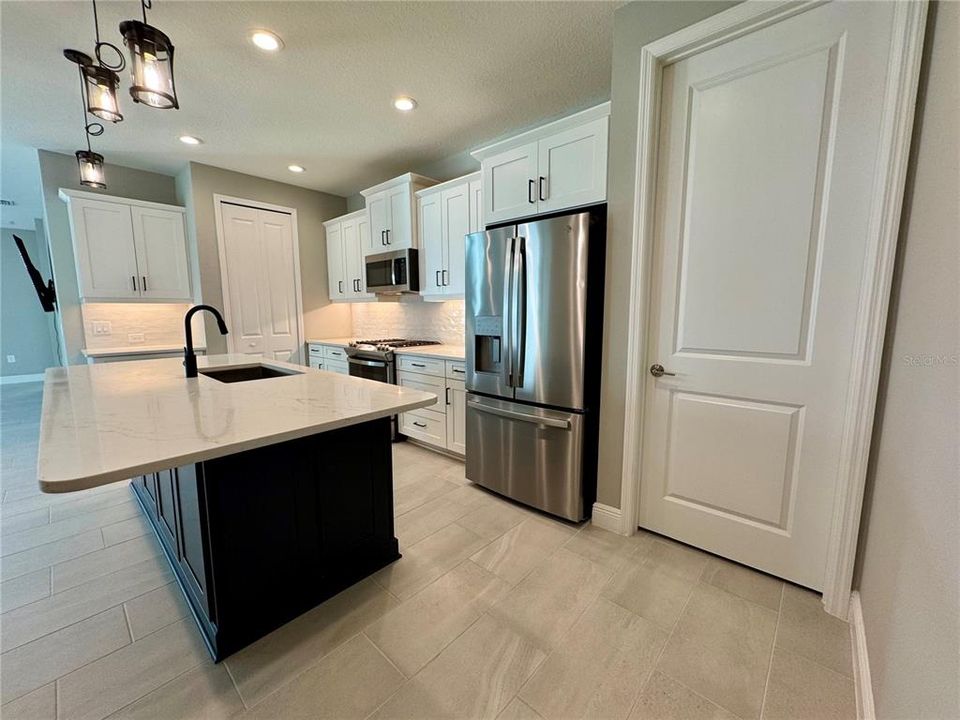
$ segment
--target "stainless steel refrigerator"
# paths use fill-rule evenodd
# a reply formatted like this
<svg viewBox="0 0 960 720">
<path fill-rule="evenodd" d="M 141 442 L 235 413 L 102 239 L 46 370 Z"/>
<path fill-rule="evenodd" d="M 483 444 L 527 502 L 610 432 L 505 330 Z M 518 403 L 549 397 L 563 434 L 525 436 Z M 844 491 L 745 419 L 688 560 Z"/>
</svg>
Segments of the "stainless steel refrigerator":
<svg viewBox="0 0 960 720">
<path fill-rule="evenodd" d="M 599 409 L 605 233 L 605 205 L 580 212 L 520 223 L 466 236 L 466 477 L 472 481 L 511 498 L 573 521 L 588 517 L 595 498 Z"/>
</svg>

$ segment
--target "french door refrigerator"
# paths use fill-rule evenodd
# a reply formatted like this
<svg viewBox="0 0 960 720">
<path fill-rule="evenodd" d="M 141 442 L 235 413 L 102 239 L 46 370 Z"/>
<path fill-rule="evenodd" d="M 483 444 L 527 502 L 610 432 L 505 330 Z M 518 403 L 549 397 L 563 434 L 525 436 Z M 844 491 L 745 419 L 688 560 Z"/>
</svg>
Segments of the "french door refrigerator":
<svg viewBox="0 0 960 720">
<path fill-rule="evenodd" d="M 599 413 L 606 206 L 598 206 L 578 213 L 537 219 L 466 236 L 466 476 L 470 480 L 513 499 L 570 520 L 588 518 L 595 499 Z"/>
</svg>

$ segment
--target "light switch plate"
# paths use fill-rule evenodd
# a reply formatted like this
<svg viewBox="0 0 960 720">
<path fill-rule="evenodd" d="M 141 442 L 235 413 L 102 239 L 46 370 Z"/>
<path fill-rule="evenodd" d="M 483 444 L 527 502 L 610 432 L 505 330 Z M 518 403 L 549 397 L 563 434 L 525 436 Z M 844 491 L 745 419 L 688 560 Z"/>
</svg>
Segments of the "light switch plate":
<svg viewBox="0 0 960 720">
<path fill-rule="evenodd" d="M 92 321 L 93 335 L 108 335 L 112 334 L 112 325 L 110 321 Z"/>
<path fill-rule="evenodd" d="M 132 344 L 141 343 L 145 342 L 145 337 L 144 333 L 129 333 L 127 337 L 129 342 Z"/>
</svg>

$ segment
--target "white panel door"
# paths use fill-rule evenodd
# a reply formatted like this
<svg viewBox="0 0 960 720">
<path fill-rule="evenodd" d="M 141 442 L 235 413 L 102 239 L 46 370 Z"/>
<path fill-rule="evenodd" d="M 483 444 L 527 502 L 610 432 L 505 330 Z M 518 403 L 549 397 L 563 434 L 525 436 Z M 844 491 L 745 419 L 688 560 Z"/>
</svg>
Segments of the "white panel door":
<svg viewBox="0 0 960 720">
<path fill-rule="evenodd" d="M 133 230 L 129 205 L 73 198 L 70 203 L 70 219 L 80 283 L 80 295 L 86 299 L 107 298 L 139 298 L 140 279 L 137 266 Z"/>
<path fill-rule="evenodd" d="M 132 206 L 131 211 L 141 293 L 143 297 L 174 300 L 191 298 L 183 214 L 166 210 Z"/>
<path fill-rule="evenodd" d="M 559 133 L 539 141 L 538 146 L 538 159 L 539 173 L 535 190 L 538 198 L 538 212 L 543 213 L 606 201 L 607 150 L 608 140 L 608 117 L 602 117 L 584 125 Z"/>
<path fill-rule="evenodd" d="M 536 196 L 536 179 L 538 175 L 538 160 L 537 143 L 532 143 L 486 158 L 482 163 L 482 198 L 485 206 L 480 220 L 486 225 L 536 214 L 538 210 L 538 202 Z"/>
<path fill-rule="evenodd" d="M 325 226 L 327 255 L 329 296 L 331 300 L 342 300 L 346 298 L 347 283 L 344 282 L 346 272 L 345 265 L 345 259 L 341 223 L 334 223 Z"/>
<path fill-rule="evenodd" d="M 366 198 L 366 207 L 368 211 L 370 224 L 370 237 L 366 252 L 371 253 L 386 252 L 386 233 L 390 226 L 390 210 L 385 190 Z"/>
<path fill-rule="evenodd" d="M 299 278 L 295 261 L 294 236 L 292 216 L 286 213 L 258 210 L 258 222 L 260 231 L 263 295 L 267 300 L 265 311 L 267 322 L 267 345 L 263 354 L 273 359 L 297 363 L 301 347 L 297 292 Z"/>
<path fill-rule="evenodd" d="M 465 441 L 466 429 L 465 425 L 466 409 L 466 394 L 464 381 L 447 380 L 447 397 L 446 418 L 447 432 L 446 437 L 448 450 L 463 455 L 465 454 Z"/>
<path fill-rule="evenodd" d="M 421 246 L 420 251 L 424 257 L 423 274 L 421 281 L 422 294 L 431 295 L 438 295 L 443 293 L 443 281 L 445 268 L 443 228 L 441 206 L 441 193 L 436 192 L 418 198 L 419 229 Z"/>
<path fill-rule="evenodd" d="M 369 224 L 365 217 L 359 216 L 341 223 L 344 260 L 344 277 L 347 296 L 352 299 L 367 297 L 364 288 L 364 280 L 363 247 L 369 232 Z"/>
<path fill-rule="evenodd" d="M 832 3 L 809 10 L 688 57 L 664 68 L 647 367 L 659 363 L 676 376 L 647 374 L 639 525 L 812 588 L 822 589 L 837 477 L 844 400 L 851 371 L 859 285 L 864 258 L 894 3 Z"/>
<path fill-rule="evenodd" d="M 412 202 L 411 189 L 408 183 L 404 185 L 387 190 L 387 203 L 389 210 L 389 224 L 386 239 L 388 250 L 398 250 L 413 247 L 413 236 L 414 222 L 412 216 Z"/>
<path fill-rule="evenodd" d="M 260 356 L 267 352 L 268 345 L 265 310 L 269 299 L 264 295 L 261 267 L 261 247 L 258 212 L 255 208 L 225 203 L 220 203 L 223 235 L 221 252 L 228 276 L 224 284 L 227 288 L 229 300 L 229 316 L 227 320 L 229 332 L 228 343 L 233 352 Z"/>
<path fill-rule="evenodd" d="M 443 234 L 444 262 L 444 269 L 441 275 L 444 294 L 451 295 L 463 295 L 465 285 L 465 237 L 470 231 L 470 195 L 468 183 L 443 190 L 441 194 L 441 209 Z"/>
<path fill-rule="evenodd" d="M 482 180 L 474 180 L 469 183 L 470 209 L 470 233 L 478 232 L 484 230 L 482 192 Z"/>
</svg>

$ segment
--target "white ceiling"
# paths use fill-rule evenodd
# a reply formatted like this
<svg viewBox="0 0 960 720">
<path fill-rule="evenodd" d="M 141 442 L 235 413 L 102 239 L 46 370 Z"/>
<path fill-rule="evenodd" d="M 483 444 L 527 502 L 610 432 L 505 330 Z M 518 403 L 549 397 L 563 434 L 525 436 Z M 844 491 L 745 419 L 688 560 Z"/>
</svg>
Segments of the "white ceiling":
<svg viewBox="0 0 960 720">
<path fill-rule="evenodd" d="M 422 167 L 520 129 L 609 98 L 613 2 L 208 2 L 157 0 L 147 18 L 173 40 L 180 111 L 161 111 L 134 104 L 127 93 L 130 78 L 122 72 L 122 121 L 92 143 L 112 162 L 174 175 L 190 160 L 347 196 L 396 174 Z M 1 2 L 0 45 L 3 145 L 36 147 L 70 153 L 84 145 L 76 69 L 61 56 L 65 46 L 92 51 L 93 32 L 90 2 Z M 102 36 L 119 45 L 118 23 L 136 14 L 136 2 L 98 2 Z M 247 41 L 251 28 L 268 28 L 281 35 L 286 47 L 277 55 L 265 55 Z M 404 115 L 392 108 L 391 99 L 400 93 L 417 98 L 419 108 Z M 200 136 L 206 143 L 193 149 L 176 140 L 183 132 Z M 308 172 L 296 176 L 285 169 L 290 162 L 304 165 Z"/>
</svg>

